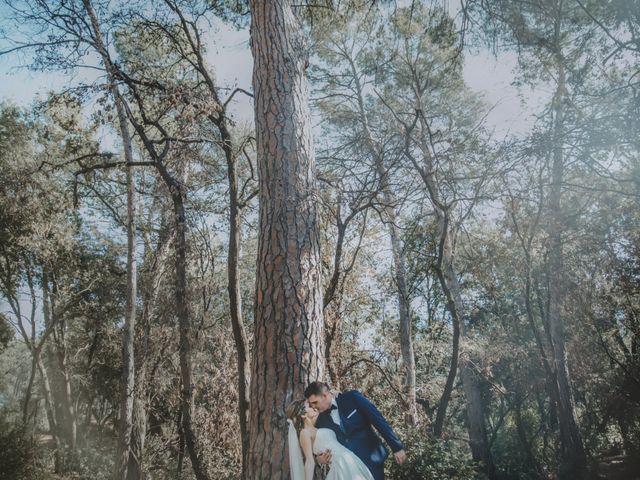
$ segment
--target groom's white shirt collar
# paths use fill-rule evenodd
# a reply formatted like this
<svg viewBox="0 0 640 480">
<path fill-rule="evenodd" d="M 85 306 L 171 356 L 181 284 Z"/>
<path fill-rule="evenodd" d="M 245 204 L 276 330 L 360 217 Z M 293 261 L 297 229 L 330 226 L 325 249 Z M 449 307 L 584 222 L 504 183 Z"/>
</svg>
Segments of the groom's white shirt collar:
<svg viewBox="0 0 640 480">
<path fill-rule="evenodd" d="M 331 404 L 337 407 L 335 409 L 331 409 L 330 414 L 332 419 L 336 425 L 340 426 L 341 422 L 340 421 L 340 416 L 339 414 L 337 402 L 335 396 L 332 400 Z"/>
</svg>

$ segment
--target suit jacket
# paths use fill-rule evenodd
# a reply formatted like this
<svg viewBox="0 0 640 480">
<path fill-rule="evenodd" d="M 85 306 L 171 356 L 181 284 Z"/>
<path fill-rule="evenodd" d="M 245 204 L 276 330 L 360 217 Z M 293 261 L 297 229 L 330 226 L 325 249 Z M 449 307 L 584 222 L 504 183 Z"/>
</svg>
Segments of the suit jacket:
<svg viewBox="0 0 640 480">
<path fill-rule="evenodd" d="M 391 427 L 376 407 L 360 391 L 350 390 L 337 396 L 336 401 L 343 425 L 339 426 L 332 419 L 330 410 L 320 413 L 316 423 L 316 428 L 330 428 L 335 432 L 339 442 L 357 455 L 369 468 L 376 478 L 375 470 L 382 470 L 382 466 L 389 453 L 374 429 L 382 436 L 394 453 L 405 448 Z"/>
</svg>

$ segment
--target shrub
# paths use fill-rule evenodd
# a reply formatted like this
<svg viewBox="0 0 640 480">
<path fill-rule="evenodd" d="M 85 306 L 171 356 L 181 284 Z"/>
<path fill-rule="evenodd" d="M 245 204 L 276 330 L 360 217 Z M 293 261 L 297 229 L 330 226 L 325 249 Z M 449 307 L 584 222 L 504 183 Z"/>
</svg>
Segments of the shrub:
<svg viewBox="0 0 640 480">
<path fill-rule="evenodd" d="M 43 472 L 43 467 L 40 463 L 39 449 L 26 427 L 21 424 L 14 424 L 6 420 L 5 415 L 0 412 L 0 478 L 16 480 L 36 480 L 44 477 Z"/>
<path fill-rule="evenodd" d="M 407 430 L 403 438 L 408 456 L 407 460 L 402 466 L 398 466 L 393 460 L 387 460 L 388 478 L 394 480 L 443 480 L 447 479 L 456 480 L 482 479 L 483 477 L 477 473 L 477 466 L 469 457 L 467 453 L 454 443 L 436 439 L 426 433 L 421 429 L 414 428 Z"/>
</svg>

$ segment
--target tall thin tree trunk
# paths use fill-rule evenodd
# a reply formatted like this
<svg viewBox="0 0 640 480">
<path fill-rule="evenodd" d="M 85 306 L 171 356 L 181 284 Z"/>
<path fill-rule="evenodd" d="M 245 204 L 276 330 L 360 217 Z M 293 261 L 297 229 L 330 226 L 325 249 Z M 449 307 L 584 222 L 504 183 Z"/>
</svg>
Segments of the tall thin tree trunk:
<svg viewBox="0 0 640 480">
<path fill-rule="evenodd" d="M 153 420 L 149 421 L 149 412 L 147 406 L 150 401 L 151 393 L 147 384 L 147 368 L 149 357 L 152 321 L 157 314 L 162 284 L 162 279 L 166 270 L 169 256 L 172 247 L 171 234 L 162 228 L 157 246 L 152 255 L 145 251 L 145 264 L 151 264 L 151 268 L 147 268 L 146 281 L 141 282 L 141 294 L 143 305 L 141 320 L 138 325 L 140 339 L 139 350 L 136 354 L 136 385 L 133 416 L 132 443 L 132 450 L 137 459 L 137 463 L 140 467 L 140 475 L 144 477 L 145 453 L 145 446 L 148 424 L 151 423 L 153 428 Z M 157 207 L 155 200 L 149 211 L 153 212 Z M 150 246 L 150 241 L 145 241 L 146 246 Z"/>
<path fill-rule="evenodd" d="M 73 455 L 77 446 L 77 422 L 73 399 L 72 388 L 68 365 L 68 358 L 65 331 L 66 327 L 64 319 L 60 319 L 55 322 L 59 327 L 59 331 L 57 337 L 53 337 L 57 340 L 57 351 L 60 373 L 62 380 L 62 400 L 64 412 L 67 420 L 68 446 Z"/>
<path fill-rule="evenodd" d="M 532 445 L 528 438 L 527 425 L 525 425 L 522 416 L 522 400 L 517 393 L 517 397 L 514 406 L 514 412 L 516 428 L 521 445 L 531 469 L 532 469 L 536 472 L 537 478 L 542 479 L 546 478 L 544 471 L 533 453 Z"/>
<path fill-rule="evenodd" d="M 117 84 L 117 80 L 114 68 L 105 43 L 97 17 L 89 0 L 83 0 L 83 5 L 92 25 L 93 33 L 94 47 L 101 57 L 107 73 L 108 83 L 117 113 L 121 139 L 123 143 L 124 156 L 127 164 L 126 172 L 127 184 L 127 285 L 125 318 L 122 343 L 123 361 L 121 403 L 121 419 L 119 444 L 115 468 L 115 479 L 140 478 L 143 474 L 136 455 L 132 452 L 131 440 L 133 425 L 133 416 L 135 391 L 135 366 L 134 353 L 137 286 L 135 204 L 135 188 L 133 166 L 133 151 L 127 116 Z M 135 471 L 128 473 L 131 464 Z"/>
<path fill-rule="evenodd" d="M 54 397 L 51 386 L 45 363 L 40 359 L 38 366 L 43 384 L 43 389 L 45 397 L 45 407 L 51 435 L 54 437 L 55 446 L 54 461 L 54 473 L 60 473 L 62 466 L 62 449 L 60 439 L 59 422 L 56 415 L 56 410 L 54 402 Z M 45 330 L 52 328 L 52 324 L 49 282 L 49 276 L 46 268 L 43 268 L 42 275 L 42 294 L 43 316 Z M 48 344 L 44 346 L 44 354 L 48 364 L 52 365 L 52 353 Z"/>
<path fill-rule="evenodd" d="M 362 122 L 366 143 L 374 162 L 384 200 L 383 219 L 388 228 L 391 242 L 395 281 L 398 303 L 399 327 L 401 351 L 405 373 L 405 391 L 407 395 L 408 409 L 406 413 L 407 424 L 415 425 L 417 421 L 416 382 L 415 360 L 413 342 L 410 300 L 407 287 L 406 276 L 406 259 L 397 224 L 396 198 L 389 181 L 389 173 L 385 165 L 383 152 L 380 147 L 375 144 L 364 104 L 364 97 L 359 73 L 353 59 L 348 58 L 357 95 L 360 120 Z"/>
<path fill-rule="evenodd" d="M 415 359 L 414 355 L 411 316 L 410 301 L 406 280 L 406 259 L 397 226 L 397 214 L 394 206 L 395 200 L 387 181 L 387 172 L 382 171 L 380 164 L 378 170 L 383 179 L 383 191 L 385 206 L 386 220 L 391 242 L 395 279 L 398 301 L 400 344 L 405 374 L 405 391 L 407 395 L 408 408 L 406 414 L 406 420 L 408 424 L 415 425 L 417 421 L 416 382 Z"/>
<path fill-rule="evenodd" d="M 28 421 L 29 413 L 29 406 L 31 402 L 32 389 L 34 384 L 37 369 L 37 365 L 39 360 L 39 354 L 34 347 L 33 349 L 32 347 L 31 352 L 32 357 L 30 374 L 26 389 L 22 407 L 22 420 L 25 425 Z"/>
<path fill-rule="evenodd" d="M 471 366 L 470 359 L 463 356 L 460 363 L 460 373 L 466 401 L 465 405 L 467 416 L 469 439 L 473 459 L 483 463 L 485 471 L 492 480 L 497 478 L 494 462 L 490 451 L 487 432 L 484 417 L 484 407 L 480 387 L 480 379 Z M 464 321 L 466 310 L 463 302 L 461 289 L 453 265 L 451 255 L 451 247 L 447 238 L 446 244 L 442 250 L 442 272 L 439 276 L 447 301 L 448 307 L 454 322 L 458 324 L 458 331 L 461 338 L 465 338 L 465 325 Z"/>
<path fill-rule="evenodd" d="M 566 355 L 564 322 L 562 316 L 565 282 L 564 275 L 562 234 L 564 229 L 561 202 L 564 172 L 563 131 L 566 88 L 566 78 L 562 56 L 558 53 L 557 60 L 558 81 L 552 107 L 554 113 L 551 187 L 549 199 L 550 219 L 549 233 L 548 270 L 548 310 L 549 326 L 555 369 L 555 380 L 557 385 L 562 459 L 559 475 L 560 479 L 579 478 L 584 474 L 587 461 L 583 443 L 577 424 L 573 394 Z M 559 46 L 559 20 L 556 27 L 556 39 Z"/>
<path fill-rule="evenodd" d="M 45 366 L 41 359 L 39 359 L 37 366 L 41 376 L 42 383 L 45 401 L 45 410 L 49 426 L 49 430 L 54 440 L 55 447 L 54 458 L 54 473 L 60 473 L 62 465 L 61 450 L 60 440 L 53 402 L 53 397 L 50 383 Z"/>
<path fill-rule="evenodd" d="M 52 326 L 52 335 L 56 349 L 55 353 L 57 362 L 58 374 L 63 382 L 57 390 L 60 395 L 58 399 L 62 409 L 62 414 L 57 418 L 64 418 L 66 421 L 65 429 L 67 445 L 73 456 L 75 454 L 77 439 L 77 424 L 73 402 L 72 389 L 70 378 L 68 371 L 68 361 L 66 339 L 66 324 L 64 316 L 59 313 L 56 300 L 58 296 L 58 285 L 55 272 L 51 274 L 51 287 L 49 298 L 50 319 Z M 58 423 L 59 430 L 63 431 L 60 420 Z"/>
<path fill-rule="evenodd" d="M 29 378 L 23 401 L 23 423 L 27 423 L 29 419 L 29 408 L 31 401 L 32 391 L 35 380 L 37 369 L 37 365 L 41 353 L 43 342 L 47 339 L 43 338 L 37 342 L 36 323 L 36 318 L 37 300 L 34 285 L 34 273 L 29 265 L 26 270 L 27 278 L 27 283 L 29 287 L 31 300 L 31 311 L 29 317 L 29 321 L 31 328 L 30 334 L 22 327 L 22 320 L 21 309 L 18 303 L 13 304 L 13 311 L 20 324 L 20 330 L 24 341 L 31 354 L 32 360 Z"/>
<path fill-rule="evenodd" d="M 319 234 L 316 210 L 315 160 L 312 144 L 306 72 L 308 57 L 303 31 L 288 0 L 251 0 L 251 43 L 254 60 L 253 82 L 254 92 L 258 166 L 260 186 L 260 219 L 254 324 L 255 347 L 253 360 L 250 395 L 251 404 L 247 477 L 253 480 L 285 480 L 289 475 L 284 408 L 293 398 L 301 398 L 306 383 L 324 378 L 322 297 Z"/>
<path fill-rule="evenodd" d="M 452 339 L 451 360 L 449 365 L 449 369 L 442 394 L 439 401 L 436 413 L 436 418 L 433 427 L 433 432 L 436 437 L 442 437 L 444 432 L 444 424 L 446 417 L 446 411 L 451 398 L 455 381 L 458 371 L 460 338 L 461 334 L 460 321 L 459 316 L 453 312 L 457 312 L 453 298 L 449 292 L 449 288 L 443 274 L 442 270 L 438 267 L 437 272 L 440 285 L 444 292 L 447 303 L 447 308 L 451 315 L 452 325 Z"/>
<path fill-rule="evenodd" d="M 181 374 L 181 428 L 193 470 L 197 480 L 209 480 L 205 464 L 199 453 L 199 448 L 196 434 L 193 427 L 192 416 L 193 389 L 191 355 L 191 317 L 187 297 L 187 223 L 183 195 L 180 187 L 174 180 L 174 184 L 170 186 L 174 208 L 176 237 L 175 238 L 175 279 L 176 309 L 179 321 L 179 330 L 180 334 L 179 345 L 180 368 Z"/>
<path fill-rule="evenodd" d="M 135 392 L 136 388 L 134 351 L 137 292 L 136 239 L 135 210 L 135 191 L 133 167 L 129 165 L 126 169 L 127 185 L 127 284 L 126 307 L 122 349 L 123 353 L 123 384 L 121 402 L 121 415 L 122 423 L 120 435 L 120 454 L 119 459 L 121 463 L 118 467 L 118 478 L 137 479 L 142 477 L 142 466 L 139 460 L 142 452 L 133 453 L 132 437 L 134 414 Z M 128 164 L 132 163 L 131 152 L 131 144 L 124 110 L 120 102 L 116 101 L 119 105 L 118 114 L 122 137 L 128 137 L 125 143 L 125 157 Z"/>
<path fill-rule="evenodd" d="M 339 389 L 340 379 L 338 370 L 340 361 L 337 350 L 339 349 L 341 320 L 339 310 L 339 305 L 336 305 L 336 293 L 341 275 L 341 265 L 343 252 L 343 248 L 347 225 L 341 218 L 341 205 L 342 199 L 338 196 L 336 213 L 338 230 L 333 265 L 333 273 L 323 294 L 323 314 L 325 322 L 325 350 L 324 354 L 325 358 L 325 366 L 329 380 L 333 388 Z"/>
<path fill-rule="evenodd" d="M 465 338 L 465 319 L 467 315 L 457 274 L 454 267 L 453 237 L 454 233 L 450 223 L 450 206 L 445 204 L 440 197 L 437 184 L 433 172 L 432 159 L 426 134 L 428 126 L 423 115 L 419 115 L 422 134 L 419 142 L 425 164 L 422 167 L 411 153 L 408 147 L 409 138 L 406 139 L 405 152 L 412 162 L 422 178 L 436 215 L 438 238 L 437 262 L 435 268 L 442 290 L 445 295 L 447 308 L 451 316 L 454 330 L 451 365 L 444 391 L 440 401 L 434 427 L 440 436 L 443 431 L 445 415 L 459 362 L 458 356 L 459 340 Z M 469 358 L 462 358 L 459 367 L 466 401 L 465 405 L 467 416 L 470 448 L 474 460 L 483 462 L 486 472 L 491 480 L 496 479 L 495 465 L 490 451 L 484 416 L 484 411 L 479 379 L 471 367 Z"/>
<path fill-rule="evenodd" d="M 229 215 L 230 229 L 229 233 L 228 272 L 228 289 L 230 304 L 230 313 L 232 329 L 236 346 L 238 385 L 238 409 L 240 429 L 242 460 L 242 468 L 241 472 L 242 478 L 246 478 L 246 461 L 248 449 L 249 384 L 250 372 L 249 355 L 242 314 L 242 300 L 240 292 L 239 265 L 240 223 L 240 214 L 238 192 L 238 183 L 236 167 L 236 159 L 231 151 L 230 134 L 225 141 L 227 162 L 228 168 L 229 196 L 230 211 Z"/>
<path fill-rule="evenodd" d="M 182 472 L 184 463 L 185 451 L 185 439 L 184 430 L 182 424 L 182 410 L 180 410 L 178 414 L 177 426 L 178 434 L 178 455 L 176 469 L 176 478 L 179 479 L 182 477 Z"/>
<path fill-rule="evenodd" d="M 248 344 L 242 316 L 242 300 L 240 292 L 239 272 L 240 216 L 240 201 L 238 190 L 237 159 L 239 152 L 234 150 L 234 142 L 228 127 L 228 120 L 226 108 L 226 103 L 221 102 L 215 82 L 206 65 L 200 36 L 194 32 L 194 25 L 186 19 L 179 4 L 171 0 L 165 0 L 166 5 L 178 15 L 183 30 L 197 62 L 194 66 L 203 78 L 213 100 L 217 106 L 216 112 L 208 116 L 217 128 L 222 141 L 221 145 L 227 162 L 229 189 L 229 223 L 230 227 L 229 236 L 229 248 L 227 261 L 228 267 L 228 289 L 230 309 L 230 318 L 236 349 L 238 384 L 238 409 L 242 456 L 242 477 L 245 478 L 248 437 L 249 391 L 250 372 Z"/>
</svg>

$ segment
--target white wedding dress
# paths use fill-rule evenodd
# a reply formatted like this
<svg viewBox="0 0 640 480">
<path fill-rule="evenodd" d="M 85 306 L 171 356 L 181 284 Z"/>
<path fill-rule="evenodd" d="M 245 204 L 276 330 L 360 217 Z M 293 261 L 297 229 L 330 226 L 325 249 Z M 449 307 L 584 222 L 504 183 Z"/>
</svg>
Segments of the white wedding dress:
<svg viewBox="0 0 640 480">
<path fill-rule="evenodd" d="M 315 455 L 328 449 L 331 450 L 332 456 L 329 473 L 325 480 L 374 480 L 372 475 L 366 466 L 355 454 L 338 442 L 335 434 L 331 429 L 325 428 L 321 428 L 317 430 L 313 448 Z"/>
</svg>

